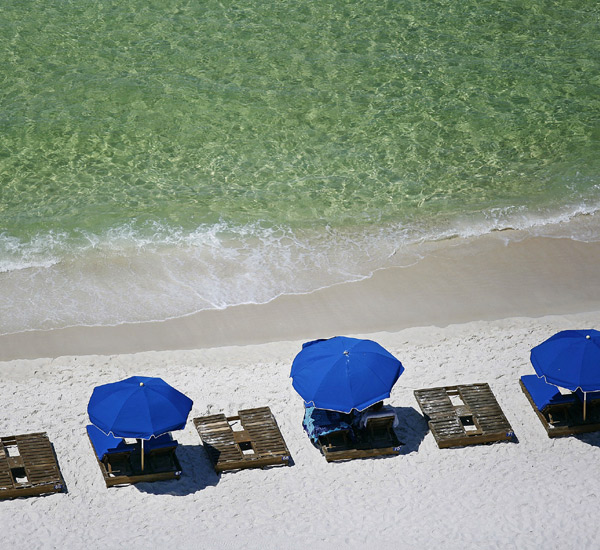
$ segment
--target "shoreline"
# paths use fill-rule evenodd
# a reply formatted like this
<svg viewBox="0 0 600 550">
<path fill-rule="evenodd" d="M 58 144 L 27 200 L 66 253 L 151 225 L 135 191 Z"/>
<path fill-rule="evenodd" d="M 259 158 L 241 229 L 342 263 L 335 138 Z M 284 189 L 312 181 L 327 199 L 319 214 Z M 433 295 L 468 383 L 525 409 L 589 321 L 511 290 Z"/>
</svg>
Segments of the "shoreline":
<svg viewBox="0 0 600 550">
<path fill-rule="evenodd" d="M 80 326 L 58 329 L 21 332 L 0 336 L 0 361 L 80 355 L 104 355 L 167 350 L 185 350 L 328 337 L 340 334 L 369 334 L 379 332 L 396 332 L 406 328 L 430 326 L 442 327 L 474 321 L 489 321 L 513 317 L 536 317 L 598 311 L 600 307 L 600 279 L 596 276 L 600 262 L 600 242 L 587 243 L 566 238 L 532 237 L 520 241 L 504 240 L 501 235 L 490 235 L 470 242 L 449 243 L 410 266 L 384 268 L 374 273 L 372 277 L 356 282 L 342 283 L 306 294 L 280 296 L 267 303 L 235 306 L 222 310 L 206 310 L 188 316 L 162 321 L 105 326 Z"/>
</svg>

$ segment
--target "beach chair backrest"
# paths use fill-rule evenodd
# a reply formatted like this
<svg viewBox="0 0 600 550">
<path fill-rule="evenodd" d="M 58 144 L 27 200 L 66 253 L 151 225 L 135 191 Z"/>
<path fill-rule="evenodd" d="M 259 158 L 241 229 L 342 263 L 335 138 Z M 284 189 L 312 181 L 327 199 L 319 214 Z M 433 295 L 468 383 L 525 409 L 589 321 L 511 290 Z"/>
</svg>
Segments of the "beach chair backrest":
<svg viewBox="0 0 600 550">
<path fill-rule="evenodd" d="M 393 416 L 387 416 L 385 417 L 376 417 L 368 418 L 366 424 L 366 428 L 369 432 L 373 434 L 377 433 L 388 432 L 393 428 L 393 424 L 394 420 Z"/>
</svg>

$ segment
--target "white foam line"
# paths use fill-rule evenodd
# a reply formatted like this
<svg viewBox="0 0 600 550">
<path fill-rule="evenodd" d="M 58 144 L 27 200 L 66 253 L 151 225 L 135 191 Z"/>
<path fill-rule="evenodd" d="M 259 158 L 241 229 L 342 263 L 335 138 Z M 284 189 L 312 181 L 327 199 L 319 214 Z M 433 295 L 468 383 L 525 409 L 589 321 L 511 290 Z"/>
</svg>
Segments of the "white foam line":
<svg viewBox="0 0 600 550">
<path fill-rule="evenodd" d="M 31 262 L 28 266 L 39 270 L 26 279 L 13 279 L 17 291 L 9 296 L 15 302 L 5 307 L 6 311 L 21 311 L 23 317 L 10 321 L 19 328 L 4 330 L 3 334 L 79 326 L 93 327 L 163 321 L 190 316 L 205 310 L 222 310 L 230 307 L 265 304 L 285 295 L 306 295 L 342 284 L 368 279 L 379 270 L 394 266 L 403 267 L 417 263 L 429 253 L 420 245 L 457 241 L 475 238 L 500 231 L 496 218 L 491 225 L 485 218 L 498 215 L 494 209 L 481 213 L 481 222 L 436 233 L 398 226 L 378 229 L 361 237 L 330 228 L 313 243 L 307 234 L 299 235 L 286 228 L 264 228 L 259 225 L 232 228 L 224 224 L 199 228 L 191 234 L 178 230 L 172 232 L 156 223 L 155 238 L 138 239 L 132 225 L 111 231 L 120 247 L 110 250 L 115 241 L 107 242 L 88 235 L 86 239 L 96 254 L 127 258 L 136 265 L 126 265 L 121 294 L 113 292 L 117 280 L 107 279 L 77 279 L 79 272 L 69 272 L 70 265 L 61 266 L 56 279 L 43 271 L 57 267 L 58 260 Z M 569 212 L 556 214 L 550 222 L 519 215 L 521 223 L 503 224 L 515 230 L 506 232 L 506 243 L 533 236 L 566 237 L 585 242 L 600 239 L 600 227 L 593 217 L 599 208 L 582 206 Z M 592 230 L 587 237 L 561 225 L 590 217 Z M 174 263 L 172 253 L 181 250 L 181 243 L 191 252 L 183 254 Z M 64 235 L 52 235 L 53 254 Z M 138 275 L 149 270 L 155 274 L 148 281 L 138 279 Z M 39 301 L 35 290 L 39 283 L 47 286 Z M 80 303 L 73 297 L 77 294 L 97 297 Z M 70 294 L 67 304 L 55 297 L 63 291 Z M 154 307 L 140 310 L 136 305 L 146 302 Z M 44 310 L 53 312 L 53 320 L 44 317 Z M 169 247 L 160 252 L 159 244 L 169 242 Z M 256 274 L 249 285 L 247 273 Z M 229 235 L 238 242 L 230 247 Z M 28 311 L 21 307 L 27 299 Z M 111 323 L 109 316 L 120 321 Z M 185 271 L 176 272 L 181 265 Z M 143 252 L 147 257 L 135 256 Z M 220 279 L 225 272 L 227 279 Z"/>
</svg>

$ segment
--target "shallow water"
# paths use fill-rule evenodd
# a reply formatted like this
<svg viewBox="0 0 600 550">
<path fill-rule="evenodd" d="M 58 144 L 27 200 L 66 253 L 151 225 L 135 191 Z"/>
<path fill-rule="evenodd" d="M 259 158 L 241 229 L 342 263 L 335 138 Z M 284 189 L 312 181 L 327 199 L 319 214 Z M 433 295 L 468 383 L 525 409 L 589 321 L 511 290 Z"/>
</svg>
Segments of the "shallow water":
<svg viewBox="0 0 600 550">
<path fill-rule="evenodd" d="M 305 292 L 337 282 L 362 278 L 385 265 L 415 261 L 414 244 L 458 236 L 471 236 L 511 227 L 597 240 L 598 223 L 563 224 L 574 217 L 595 212 L 600 204 L 600 7 L 588 2 L 509 1 L 465 2 L 248 2 L 164 3 L 133 0 L 100 3 L 56 1 L 4 2 L 0 27 L 0 124 L 0 332 L 80 324 L 113 323 L 171 317 L 210 307 L 266 301 L 281 293 Z"/>
</svg>

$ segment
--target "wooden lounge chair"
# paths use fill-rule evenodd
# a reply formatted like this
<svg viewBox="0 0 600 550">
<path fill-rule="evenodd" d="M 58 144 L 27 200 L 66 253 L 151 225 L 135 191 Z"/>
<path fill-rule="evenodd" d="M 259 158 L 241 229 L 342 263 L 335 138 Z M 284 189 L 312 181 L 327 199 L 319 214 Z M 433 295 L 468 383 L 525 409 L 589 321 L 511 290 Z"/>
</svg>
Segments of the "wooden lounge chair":
<svg viewBox="0 0 600 550">
<path fill-rule="evenodd" d="M 365 436 L 369 439 L 374 447 L 380 447 L 388 444 L 392 439 L 396 437 L 393 427 L 393 418 L 387 417 L 382 417 L 378 418 L 369 418 L 366 423 L 366 432 Z"/>
<path fill-rule="evenodd" d="M 0 438 L 0 499 L 14 498 L 60 492 L 64 489 L 64 483 L 53 448 L 46 433 L 42 432 Z"/>
<path fill-rule="evenodd" d="M 356 458 L 349 455 L 355 447 L 353 439 L 355 434 L 349 429 L 347 430 L 340 430 L 319 436 L 316 445 L 325 457 L 328 462 L 339 460 L 345 460 L 353 458 Z"/>
<path fill-rule="evenodd" d="M 414 394 L 433 434 L 439 448 L 445 448 L 510 440 L 514 439 L 514 432 L 495 398 L 488 384 L 484 383 L 415 390 Z"/>
<path fill-rule="evenodd" d="M 350 416 L 332 411 L 326 411 L 308 407 L 305 412 L 303 425 L 313 443 L 319 448 L 328 462 L 393 455 L 399 455 L 402 443 L 398 439 L 393 428 L 394 418 L 393 414 L 382 417 L 368 419 L 364 428 L 360 428 L 352 420 Z"/>
<path fill-rule="evenodd" d="M 398 439 L 393 428 L 393 418 L 368 419 L 366 428 L 361 429 L 353 428 L 354 440 L 349 437 L 345 437 L 335 445 L 331 445 L 327 435 L 319 438 L 322 452 L 328 462 L 385 456 L 392 456 L 400 454 L 402 444 Z"/>
<path fill-rule="evenodd" d="M 597 393 L 591 397 L 588 393 L 586 420 L 583 420 L 583 403 L 577 392 L 568 394 L 561 394 L 557 387 L 547 383 L 536 375 L 521 376 L 519 383 L 522 390 L 528 399 L 550 438 L 559 437 L 589 432 L 600 431 L 600 404 Z"/>
<path fill-rule="evenodd" d="M 141 467 L 141 447 L 140 443 L 128 444 L 121 438 L 117 438 L 111 435 L 107 435 L 93 425 L 87 425 L 86 430 L 107 487 L 143 482 L 148 482 L 175 479 L 179 479 L 181 475 L 181 466 L 176 455 L 177 441 L 173 440 L 170 434 L 165 434 L 157 438 L 152 438 L 144 443 L 144 468 Z"/>
<path fill-rule="evenodd" d="M 223 414 L 219 414 L 197 418 L 193 420 L 195 426 L 216 472 L 249 468 L 260 468 L 269 466 L 290 465 L 290 454 L 276 421 L 269 407 L 240 410 L 236 416 L 227 417 Z"/>
</svg>

